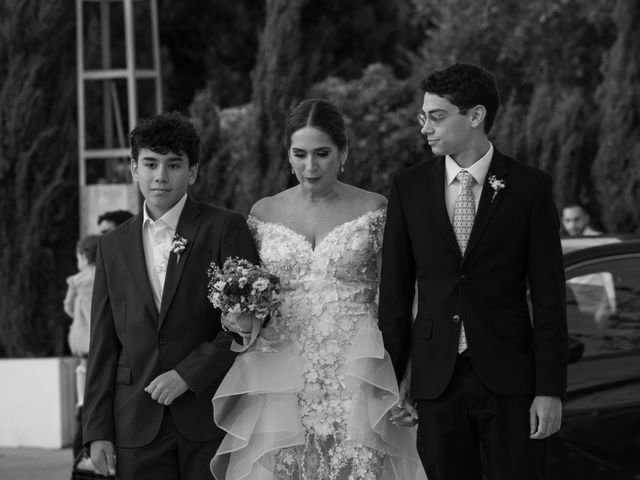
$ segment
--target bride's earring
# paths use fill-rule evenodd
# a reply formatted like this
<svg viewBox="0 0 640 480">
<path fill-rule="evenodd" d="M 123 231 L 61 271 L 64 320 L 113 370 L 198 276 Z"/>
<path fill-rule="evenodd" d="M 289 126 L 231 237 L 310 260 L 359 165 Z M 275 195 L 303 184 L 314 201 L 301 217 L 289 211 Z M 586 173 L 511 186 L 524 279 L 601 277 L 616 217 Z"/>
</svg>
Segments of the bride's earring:
<svg viewBox="0 0 640 480">
<path fill-rule="evenodd" d="M 295 172 L 292 166 L 291 168 L 291 174 L 295 174 Z"/>
<path fill-rule="evenodd" d="M 347 163 L 345 162 L 341 164 L 340 172 L 344 172 L 345 170 L 344 163 Z"/>
</svg>

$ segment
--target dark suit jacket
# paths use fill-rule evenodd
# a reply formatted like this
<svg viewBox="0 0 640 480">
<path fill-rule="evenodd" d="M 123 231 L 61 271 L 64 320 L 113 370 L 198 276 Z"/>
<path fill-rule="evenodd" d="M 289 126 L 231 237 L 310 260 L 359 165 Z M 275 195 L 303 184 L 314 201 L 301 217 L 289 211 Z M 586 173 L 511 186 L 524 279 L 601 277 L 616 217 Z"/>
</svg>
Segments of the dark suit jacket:
<svg viewBox="0 0 640 480">
<path fill-rule="evenodd" d="M 147 444 L 156 436 L 161 424 L 165 407 L 153 400 L 143 389 L 159 374 L 175 369 L 191 388 L 175 400 L 169 408 L 176 427 L 188 439 L 196 441 L 212 440 L 224 436 L 213 421 L 211 399 L 224 375 L 235 359 L 229 349 L 231 339 L 221 328 L 219 311 L 214 309 L 207 298 L 208 270 L 211 261 L 221 265 L 227 257 L 238 256 L 257 263 L 258 255 L 244 219 L 240 214 L 187 199 L 176 232 L 189 241 L 178 263 L 175 254 L 170 254 L 160 311 L 157 311 L 148 277 L 142 240 L 142 213 L 100 239 L 93 292 L 90 349 L 83 416 L 83 440 L 85 444 L 97 440 L 110 440 L 120 447 L 138 447 Z"/>
<path fill-rule="evenodd" d="M 566 388 L 566 370 L 568 352 L 563 261 L 559 237 L 559 219 L 552 198 L 552 181 L 547 174 L 506 157 L 495 150 L 483 188 L 475 220 L 464 257 L 460 253 L 445 204 L 445 157 L 437 157 L 401 172 L 394 178 L 390 195 L 384 239 L 380 294 L 379 323 L 398 378 L 402 378 L 410 351 L 412 360 L 411 394 L 414 399 L 434 399 L 442 393 L 448 384 L 456 362 L 459 332 L 463 320 L 474 370 L 488 388 L 497 393 L 507 395 L 528 394 L 562 396 Z M 488 181 L 491 174 L 504 181 L 505 187 L 492 199 L 494 192 Z M 413 327 L 411 313 L 415 280 L 418 284 L 418 311 Z M 527 302 L 527 286 L 531 291 L 532 310 L 530 314 Z"/>
</svg>

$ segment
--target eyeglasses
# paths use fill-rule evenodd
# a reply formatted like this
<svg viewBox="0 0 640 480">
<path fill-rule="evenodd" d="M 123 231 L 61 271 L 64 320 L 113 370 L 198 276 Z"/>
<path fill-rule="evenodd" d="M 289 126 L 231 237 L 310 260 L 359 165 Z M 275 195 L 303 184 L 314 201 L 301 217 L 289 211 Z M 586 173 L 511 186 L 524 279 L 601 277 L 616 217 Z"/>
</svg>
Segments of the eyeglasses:
<svg viewBox="0 0 640 480">
<path fill-rule="evenodd" d="M 448 116 L 456 112 L 449 112 L 442 115 L 437 116 L 430 113 L 419 112 L 416 117 L 418 122 L 421 127 L 424 127 L 426 123 L 430 123 L 431 125 L 435 127 L 439 126 L 442 120 Z M 469 109 L 462 109 L 457 112 L 462 115 L 466 113 Z"/>
</svg>

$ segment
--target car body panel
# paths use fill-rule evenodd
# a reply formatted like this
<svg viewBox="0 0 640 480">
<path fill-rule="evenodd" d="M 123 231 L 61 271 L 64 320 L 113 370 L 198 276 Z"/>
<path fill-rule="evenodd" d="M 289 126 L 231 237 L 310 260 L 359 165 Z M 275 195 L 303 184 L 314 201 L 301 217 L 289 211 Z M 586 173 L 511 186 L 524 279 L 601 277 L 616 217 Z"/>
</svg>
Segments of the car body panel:
<svg viewBox="0 0 640 480">
<path fill-rule="evenodd" d="M 624 241 L 567 253 L 565 259 L 568 284 L 568 311 L 569 333 L 574 344 L 583 344 L 584 353 L 575 357 L 569 366 L 567 396 L 563 403 L 563 425 L 560 431 L 550 439 L 550 465 L 545 479 L 552 480 L 586 479 L 593 480 L 640 480 L 640 241 Z M 593 279 L 600 274 L 600 280 L 591 284 L 592 290 L 586 293 L 581 289 L 584 284 L 574 279 Z M 606 293 L 606 282 L 612 282 L 614 289 L 613 297 Z M 595 304 L 606 307 L 600 317 Z"/>
</svg>

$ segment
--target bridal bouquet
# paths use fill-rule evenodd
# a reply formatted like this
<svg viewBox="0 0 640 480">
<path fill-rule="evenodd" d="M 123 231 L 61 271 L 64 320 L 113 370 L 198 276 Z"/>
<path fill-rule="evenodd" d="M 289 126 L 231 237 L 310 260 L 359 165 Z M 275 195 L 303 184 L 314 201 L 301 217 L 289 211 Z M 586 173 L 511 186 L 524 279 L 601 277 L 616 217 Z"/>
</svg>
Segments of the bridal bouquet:
<svg viewBox="0 0 640 480">
<path fill-rule="evenodd" d="M 215 308 L 220 309 L 224 315 L 223 326 L 233 330 L 242 330 L 237 323 L 239 317 L 243 314 L 248 314 L 258 319 L 257 327 L 264 327 L 270 316 L 276 312 L 280 305 L 280 282 L 278 277 L 270 273 L 262 266 L 256 265 L 244 259 L 236 258 L 228 258 L 221 268 L 213 262 L 209 268 L 208 298 Z"/>
</svg>

